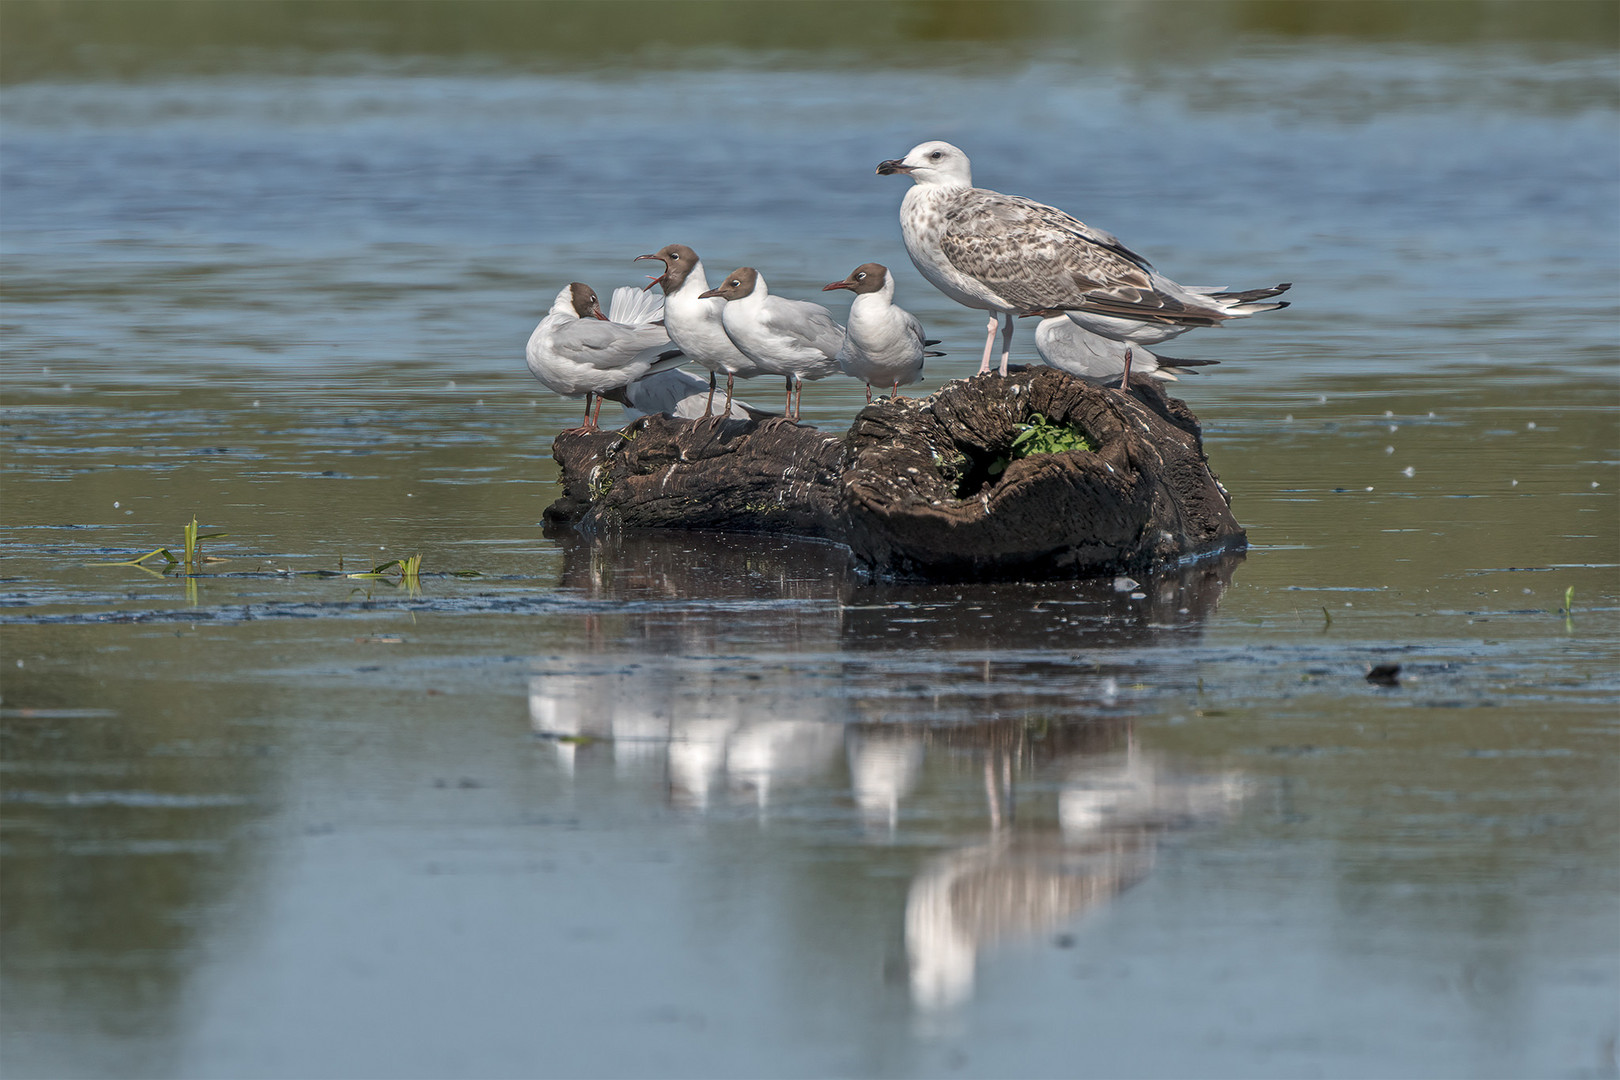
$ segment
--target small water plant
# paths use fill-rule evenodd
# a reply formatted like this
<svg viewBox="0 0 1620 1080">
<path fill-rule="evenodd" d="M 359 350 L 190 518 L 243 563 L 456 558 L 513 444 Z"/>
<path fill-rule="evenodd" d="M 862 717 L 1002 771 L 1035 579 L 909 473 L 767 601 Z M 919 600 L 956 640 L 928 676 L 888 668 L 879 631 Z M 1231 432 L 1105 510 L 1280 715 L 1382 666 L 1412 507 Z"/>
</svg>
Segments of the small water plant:
<svg viewBox="0 0 1620 1080">
<path fill-rule="evenodd" d="M 185 574 L 195 573 L 204 562 L 226 561 L 220 557 L 206 557 L 201 554 L 201 541 L 228 536 L 225 532 L 201 533 L 198 519 L 194 516 L 190 523 L 183 528 L 182 555 L 177 557 L 168 547 L 161 547 L 136 558 L 90 564 L 100 566 L 137 566 L 154 573 L 158 573 L 145 565 L 150 560 L 161 557 L 165 564 L 165 570 L 183 564 Z"/>
<path fill-rule="evenodd" d="M 1017 425 L 1020 432 L 1013 440 L 1006 456 L 998 456 L 991 464 L 988 470 L 991 476 L 999 476 L 1012 461 L 1040 454 L 1056 453 L 1076 450 L 1095 451 L 1099 446 L 1084 430 L 1075 425 L 1055 423 L 1038 412 L 1030 416 L 1029 422 Z"/>
<path fill-rule="evenodd" d="M 419 578 L 423 555 L 419 553 L 404 559 L 393 559 L 373 567 L 371 571 L 348 573 L 343 576 L 353 579 L 385 579 L 395 572 L 399 575 L 399 583 L 413 590 L 419 588 Z"/>
</svg>

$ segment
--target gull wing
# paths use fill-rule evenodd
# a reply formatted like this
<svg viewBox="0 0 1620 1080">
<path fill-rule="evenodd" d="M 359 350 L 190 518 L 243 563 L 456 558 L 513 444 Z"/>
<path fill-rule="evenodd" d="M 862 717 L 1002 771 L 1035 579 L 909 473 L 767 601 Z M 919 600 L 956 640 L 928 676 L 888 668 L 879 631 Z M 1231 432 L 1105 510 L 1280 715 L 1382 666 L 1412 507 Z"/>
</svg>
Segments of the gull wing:
<svg viewBox="0 0 1620 1080">
<path fill-rule="evenodd" d="M 825 307 L 811 302 L 772 297 L 781 302 L 767 307 L 764 323 L 770 331 L 820 351 L 830 358 L 836 356 L 844 341 L 845 330 Z"/>
<path fill-rule="evenodd" d="M 555 335 L 555 348 L 573 360 L 604 370 L 613 370 L 633 363 L 644 351 L 670 345 L 668 335 L 662 326 L 651 326 L 632 330 L 617 324 L 593 319 L 574 322 Z"/>
<path fill-rule="evenodd" d="M 1155 273 L 1147 260 L 1124 246 L 1111 234 L 1088 226 L 1064 212 L 1032 200 L 980 189 L 969 189 L 948 209 L 940 247 L 957 270 L 983 283 L 1011 305 L 1027 312 L 1056 309 L 1086 311 L 1146 321 L 1201 326 L 1216 325 L 1230 316 Z"/>
</svg>

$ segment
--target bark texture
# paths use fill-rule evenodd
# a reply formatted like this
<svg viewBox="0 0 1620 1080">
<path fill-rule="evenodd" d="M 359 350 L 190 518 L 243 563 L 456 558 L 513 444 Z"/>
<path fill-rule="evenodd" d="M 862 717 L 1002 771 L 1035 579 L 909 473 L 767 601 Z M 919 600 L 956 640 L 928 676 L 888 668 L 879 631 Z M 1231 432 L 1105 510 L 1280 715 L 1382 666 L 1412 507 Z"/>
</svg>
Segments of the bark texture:
<svg viewBox="0 0 1620 1080">
<path fill-rule="evenodd" d="M 882 576 L 935 580 L 1042 579 L 1143 570 L 1195 553 L 1241 548 L 1246 540 L 1204 456 L 1197 417 L 1148 378 L 1134 382 L 1128 395 L 1043 367 L 952 382 L 927 399 L 884 399 L 864 408 L 844 437 L 780 418 L 710 422 L 645 416 L 618 432 L 564 431 L 553 443 L 566 493 L 546 510 L 547 525 L 582 529 L 655 528 L 785 533 L 843 542 L 863 565 Z M 991 470 L 1034 414 L 1084 430 L 1097 449 L 1021 457 L 996 476 Z"/>
</svg>

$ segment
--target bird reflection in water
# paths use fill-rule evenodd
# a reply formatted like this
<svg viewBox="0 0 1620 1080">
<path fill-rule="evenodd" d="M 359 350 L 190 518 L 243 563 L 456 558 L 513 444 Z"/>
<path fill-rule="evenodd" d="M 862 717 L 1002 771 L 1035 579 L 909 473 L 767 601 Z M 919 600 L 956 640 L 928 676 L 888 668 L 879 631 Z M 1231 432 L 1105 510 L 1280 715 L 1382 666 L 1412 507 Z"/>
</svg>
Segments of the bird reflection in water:
<svg viewBox="0 0 1620 1080">
<path fill-rule="evenodd" d="M 904 902 L 904 937 L 912 1002 L 923 1012 L 946 1010 L 971 997 L 979 954 L 999 943 L 1051 933 L 1124 892 L 1148 874 L 1167 831 L 1222 819 L 1240 802 L 1245 784 L 1236 772 L 1194 775 L 1139 744 L 1131 728 L 1132 696 L 1119 687 L 1139 682 L 1145 655 L 1168 671 L 1198 636 L 1240 560 L 1230 556 L 1150 577 L 1124 591 L 1110 582 L 1062 582 L 1028 586 L 900 586 L 853 580 L 839 547 L 784 539 L 687 535 L 568 541 L 562 585 L 592 605 L 575 653 L 540 660 L 529 691 L 530 725 L 549 742 L 566 777 L 592 761 L 641 788 L 659 784 L 669 805 L 688 812 L 751 807 L 763 823 L 783 798 L 822 806 L 820 821 L 844 812 L 872 843 L 916 842 L 906 823 L 926 823 L 927 836 L 945 848 L 917 867 Z"/>
</svg>

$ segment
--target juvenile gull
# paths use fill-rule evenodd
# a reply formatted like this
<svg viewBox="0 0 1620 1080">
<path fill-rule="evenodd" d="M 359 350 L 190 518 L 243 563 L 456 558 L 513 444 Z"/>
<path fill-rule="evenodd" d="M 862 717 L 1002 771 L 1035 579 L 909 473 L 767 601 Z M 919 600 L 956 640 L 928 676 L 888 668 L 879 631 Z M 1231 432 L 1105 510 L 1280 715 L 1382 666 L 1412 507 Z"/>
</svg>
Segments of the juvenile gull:
<svg viewBox="0 0 1620 1080">
<path fill-rule="evenodd" d="M 729 274 L 722 285 L 702 293 L 700 298 L 720 297 L 726 301 L 722 314 L 722 326 L 732 342 L 764 372 L 785 376 L 790 414 L 797 421 L 803 381 L 821 379 L 839 370 L 835 359 L 844 343 L 845 331 L 824 306 L 771 295 L 764 278 L 752 267 L 741 267 Z"/>
<path fill-rule="evenodd" d="M 526 352 L 528 367 L 535 378 L 555 392 L 567 396 L 585 395 L 584 428 L 596 428 L 603 393 L 622 388 L 649 373 L 682 364 L 686 358 L 671 344 L 663 326 L 656 322 L 662 302 L 625 286 L 615 293 L 613 310 L 623 321 L 614 321 L 602 313 L 595 292 L 583 283 L 573 282 L 559 292 L 550 310 L 531 335 Z M 597 399 L 594 415 L 591 407 L 593 394 Z"/>
<path fill-rule="evenodd" d="M 823 291 L 847 289 L 855 293 L 847 322 L 847 336 L 836 358 L 839 368 L 846 374 L 863 381 L 866 385 L 868 404 L 872 399 L 872 385 L 891 387 L 891 397 L 897 396 L 898 386 L 912 384 L 920 379 L 925 357 L 945 354 L 925 351 L 925 346 L 938 344 L 938 340 L 925 340 L 922 326 L 912 314 L 893 304 L 894 282 L 886 267 L 875 262 L 856 267 L 845 279 L 824 286 Z"/>
<path fill-rule="evenodd" d="M 1135 344 L 1157 343 L 1133 337 L 1170 328 L 1170 334 L 1288 305 L 1256 302 L 1287 289 L 1288 285 L 1242 293 L 1198 293 L 1163 276 L 1111 234 L 1088 226 L 1061 210 L 1025 198 L 972 187 L 969 157 L 952 144 L 935 140 L 915 146 L 905 158 L 879 163 L 878 174 L 906 173 L 915 181 L 902 202 L 900 216 L 904 244 L 918 270 L 945 295 L 967 307 L 992 312 L 980 372 L 988 372 L 999 314 L 1004 320 L 1000 373 L 1006 373 L 1015 316 L 1059 309 L 1089 330 Z"/>
<path fill-rule="evenodd" d="M 664 322 L 671 341 L 690 358 L 709 371 L 709 395 L 703 416 L 711 416 L 716 373 L 726 373 L 726 406 L 721 415 L 731 415 L 735 378 L 749 378 L 766 373 L 731 342 L 721 323 L 721 314 L 726 302 L 717 296 L 704 297 L 709 288 L 701 261 L 693 249 L 685 245 L 671 244 L 652 254 L 638 256 L 635 260 L 658 259 L 664 263 L 664 273 L 651 281 L 647 288 L 660 284 L 664 295 Z"/>
</svg>

